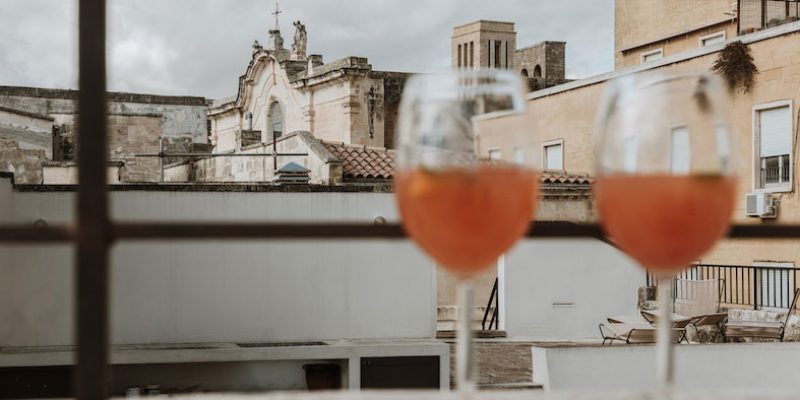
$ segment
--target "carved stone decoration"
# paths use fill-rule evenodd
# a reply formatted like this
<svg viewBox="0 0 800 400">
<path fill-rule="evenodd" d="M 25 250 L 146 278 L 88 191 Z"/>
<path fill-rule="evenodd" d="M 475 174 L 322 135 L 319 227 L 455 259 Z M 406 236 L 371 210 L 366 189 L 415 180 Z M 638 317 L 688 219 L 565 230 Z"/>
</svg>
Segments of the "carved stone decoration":
<svg viewBox="0 0 800 400">
<path fill-rule="evenodd" d="M 259 40 L 255 40 L 252 46 L 252 54 L 255 54 L 261 51 L 263 48 L 258 41 Z"/>
<path fill-rule="evenodd" d="M 283 50 L 284 40 L 281 35 L 280 30 L 270 30 L 269 32 L 270 36 L 270 40 L 271 50 L 276 51 Z"/>
<path fill-rule="evenodd" d="M 307 51 L 307 34 L 305 25 L 299 21 L 295 21 L 294 24 L 295 28 L 294 41 L 293 40 L 291 59 L 294 60 L 305 60 L 307 57 L 306 53 Z"/>
</svg>

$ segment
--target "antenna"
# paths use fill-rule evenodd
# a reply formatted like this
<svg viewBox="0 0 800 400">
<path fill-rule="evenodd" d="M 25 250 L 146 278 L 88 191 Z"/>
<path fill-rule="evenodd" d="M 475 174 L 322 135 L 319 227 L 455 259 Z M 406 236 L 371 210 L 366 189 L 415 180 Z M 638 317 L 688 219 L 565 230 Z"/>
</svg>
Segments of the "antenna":
<svg viewBox="0 0 800 400">
<path fill-rule="evenodd" d="M 280 10 L 278 1 L 276 1 L 275 10 L 272 14 L 274 16 L 275 20 L 275 30 L 279 30 L 279 16 L 283 11 Z"/>
</svg>

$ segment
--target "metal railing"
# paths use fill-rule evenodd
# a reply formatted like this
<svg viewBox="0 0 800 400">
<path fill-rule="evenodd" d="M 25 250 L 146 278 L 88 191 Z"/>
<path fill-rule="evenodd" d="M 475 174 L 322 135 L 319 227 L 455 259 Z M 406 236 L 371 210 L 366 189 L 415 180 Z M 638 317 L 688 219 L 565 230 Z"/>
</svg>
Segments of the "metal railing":
<svg viewBox="0 0 800 400">
<path fill-rule="evenodd" d="M 720 280 L 720 303 L 724 305 L 743 306 L 759 309 L 768 308 L 785 309 L 790 306 L 797 283 L 797 268 L 791 268 L 775 266 L 754 266 L 732 265 L 698 264 L 690 267 L 677 275 L 677 279 L 692 280 L 701 280 L 716 279 Z M 655 275 L 647 273 L 647 285 L 652 286 L 656 284 Z M 677 290 L 673 290 L 674 295 Z"/>
<path fill-rule="evenodd" d="M 499 329 L 499 278 L 496 278 L 486 307 L 484 313 L 481 325 L 482 330 L 486 330 Z M 491 312 L 491 318 L 489 317 Z M 487 321 L 488 323 L 488 329 L 487 326 Z"/>
<path fill-rule="evenodd" d="M 800 20 L 800 0 L 739 0 L 738 5 L 738 30 L 739 34 L 745 34 L 772 27 Z"/>
</svg>

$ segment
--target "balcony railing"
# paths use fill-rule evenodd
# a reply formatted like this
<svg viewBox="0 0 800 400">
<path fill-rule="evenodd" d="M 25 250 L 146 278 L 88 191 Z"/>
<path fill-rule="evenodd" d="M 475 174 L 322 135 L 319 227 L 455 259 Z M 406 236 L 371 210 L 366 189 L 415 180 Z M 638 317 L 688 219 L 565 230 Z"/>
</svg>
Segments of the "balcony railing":
<svg viewBox="0 0 800 400">
<path fill-rule="evenodd" d="M 738 6 L 739 26 L 739 34 L 745 34 L 800 20 L 800 0 L 739 0 Z"/>
<path fill-rule="evenodd" d="M 719 301 L 722 306 L 741 306 L 756 309 L 772 308 L 777 309 L 785 309 L 790 306 L 797 282 L 797 269 L 774 266 L 713 265 L 709 264 L 699 264 L 691 267 L 678 274 L 677 278 L 687 280 L 701 280 L 718 279 L 720 283 L 720 292 Z M 655 285 L 655 276 L 648 272 L 647 281 L 648 286 Z M 673 290 L 673 294 L 677 294 L 678 290 Z"/>
</svg>

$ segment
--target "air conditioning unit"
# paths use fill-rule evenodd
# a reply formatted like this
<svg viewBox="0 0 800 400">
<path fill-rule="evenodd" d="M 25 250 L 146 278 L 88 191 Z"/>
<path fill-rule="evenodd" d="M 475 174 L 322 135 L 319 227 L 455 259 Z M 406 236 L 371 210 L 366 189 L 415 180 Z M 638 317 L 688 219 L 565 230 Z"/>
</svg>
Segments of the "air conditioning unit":
<svg viewBox="0 0 800 400">
<path fill-rule="evenodd" d="M 770 193 L 758 192 L 746 194 L 745 203 L 745 212 L 747 216 L 763 218 L 777 218 L 777 204 Z"/>
</svg>

